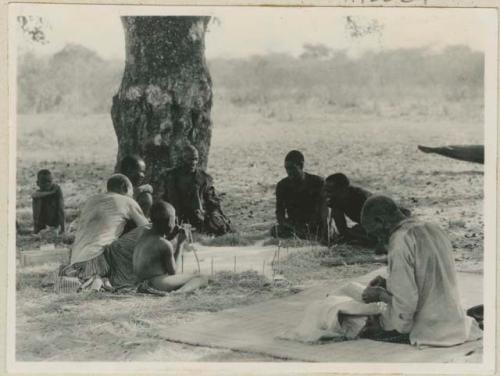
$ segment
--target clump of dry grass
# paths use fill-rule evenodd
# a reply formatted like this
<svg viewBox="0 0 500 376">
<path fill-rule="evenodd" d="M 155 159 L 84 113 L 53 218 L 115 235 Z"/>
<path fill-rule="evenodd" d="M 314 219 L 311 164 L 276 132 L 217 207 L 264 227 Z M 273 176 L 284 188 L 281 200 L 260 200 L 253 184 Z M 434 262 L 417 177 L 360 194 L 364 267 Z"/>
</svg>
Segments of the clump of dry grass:
<svg viewBox="0 0 500 376">
<path fill-rule="evenodd" d="M 237 232 L 228 233 L 218 237 L 203 235 L 205 234 L 194 234 L 194 241 L 198 242 L 203 245 L 208 246 L 224 247 L 225 246 L 249 246 L 255 244 L 258 240 L 263 240 L 267 237 L 267 233 L 255 232 Z"/>
<path fill-rule="evenodd" d="M 364 274 L 382 266 L 380 263 L 354 263 L 350 265 L 343 265 L 339 267 L 330 267 L 322 265 L 322 261 L 337 257 L 349 257 L 355 255 L 357 259 L 369 258 L 373 258 L 373 250 L 357 246 L 345 244 L 339 244 L 329 248 L 316 246 L 306 247 L 302 251 L 290 253 L 280 264 L 279 268 L 281 273 L 285 278 L 293 283 L 305 283 L 317 280 L 350 278 Z"/>
<path fill-rule="evenodd" d="M 247 305 L 269 299 L 286 296 L 295 293 L 293 286 L 289 283 L 274 284 L 263 276 L 251 271 L 239 273 L 223 272 L 216 273 L 209 286 L 190 294 L 169 294 L 163 297 L 131 293 L 124 294 L 94 293 L 55 294 L 49 289 L 44 290 L 40 286 L 41 280 L 54 269 L 49 266 L 22 269 L 18 270 L 18 279 L 24 282 L 19 284 L 17 294 L 17 352 L 19 360 L 63 360 L 68 361 L 87 360 L 129 360 L 138 359 L 160 348 L 173 349 L 177 345 L 170 343 L 166 344 L 158 334 L 163 327 L 175 325 L 192 320 L 205 312 L 213 312 L 232 307 Z"/>
<path fill-rule="evenodd" d="M 296 292 L 291 283 L 282 283 L 276 284 L 264 276 L 254 271 L 247 271 L 239 273 L 225 272 L 217 272 L 212 281 L 206 288 L 185 296 L 174 295 L 173 299 L 179 311 L 209 311 L 213 312 L 237 306 L 248 305 L 256 302 L 274 298 L 287 296 Z"/>
</svg>

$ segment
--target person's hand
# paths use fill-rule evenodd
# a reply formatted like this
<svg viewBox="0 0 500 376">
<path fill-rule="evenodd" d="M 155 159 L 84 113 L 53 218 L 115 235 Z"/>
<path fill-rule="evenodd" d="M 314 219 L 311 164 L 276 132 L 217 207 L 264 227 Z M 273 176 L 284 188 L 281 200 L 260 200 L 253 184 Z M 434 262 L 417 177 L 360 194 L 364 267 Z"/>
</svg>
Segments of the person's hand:
<svg viewBox="0 0 500 376">
<path fill-rule="evenodd" d="M 144 184 L 136 188 L 139 194 L 146 193 L 153 194 L 153 187 L 149 184 Z"/>
<path fill-rule="evenodd" d="M 363 292 L 362 294 L 362 298 L 365 303 L 371 303 L 380 301 L 384 290 L 386 290 L 381 287 L 367 287 Z"/>
<path fill-rule="evenodd" d="M 199 209 L 198 208 L 195 212 L 195 215 L 198 220 L 203 223 L 204 221 L 204 213 Z"/>
<path fill-rule="evenodd" d="M 186 241 L 187 237 L 187 232 L 183 227 L 179 228 L 177 235 L 178 242 L 179 244 L 185 241 Z"/>
<path fill-rule="evenodd" d="M 369 282 L 368 286 L 371 287 L 386 287 L 386 279 L 379 275 L 378 276 L 373 279 L 373 280 Z"/>
</svg>

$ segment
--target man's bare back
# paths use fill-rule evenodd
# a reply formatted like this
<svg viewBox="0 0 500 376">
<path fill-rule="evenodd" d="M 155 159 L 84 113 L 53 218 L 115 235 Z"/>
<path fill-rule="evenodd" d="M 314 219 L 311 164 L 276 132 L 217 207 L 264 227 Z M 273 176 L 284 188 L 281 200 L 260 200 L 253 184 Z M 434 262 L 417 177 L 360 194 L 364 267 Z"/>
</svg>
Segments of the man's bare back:
<svg viewBox="0 0 500 376">
<path fill-rule="evenodd" d="M 175 261 L 173 257 L 174 251 L 172 244 L 166 239 L 153 233 L 149 229 L 138 241 L 134 251 L 133 264 L 134 268 L 134 272 L 140 280 L 147 280 L 162 275 L 175 275 Z"/>
<path fill-rule="evenodd" d="M 207 285 L 208 279 L 200 275 L 194 274 L 176 274 L 177 262 L 182 255 L 183 244 L 187 238 L 185 229 L 175 226 L 175 209 L 169 204 L 161 200 L 152 205 L 151 214 L 152 228 L 143 234 L 135 246 L 133 260 L 133 269 L 139 281 L 157 290 L 164 291 L 172 291 L 177 290 L 183 292 L 189 292 Z M 175 244 L 166 239 L 171 239 Z"/>
</svg>

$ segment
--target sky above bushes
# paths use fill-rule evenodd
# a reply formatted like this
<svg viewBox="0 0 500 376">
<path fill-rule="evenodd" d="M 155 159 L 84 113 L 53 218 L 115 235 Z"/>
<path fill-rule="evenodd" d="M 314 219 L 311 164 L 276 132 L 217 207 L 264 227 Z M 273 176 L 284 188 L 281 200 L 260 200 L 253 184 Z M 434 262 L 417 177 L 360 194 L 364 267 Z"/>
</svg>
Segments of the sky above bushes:
<svg viewBox="0 0 500 376">
<path fill-rule="evenodd" d="M 298 56 L 303 50 L 304 44 L 321 44 L 334 49 L 345 49 L 348 54 L 355 57 L 368 50 L 378 51 L 388 49 L 426 47 L 432 50 L 439 50 L 449 45 L 460 44 L 468 46 L 473 50 L 484 51 L 489 42 L 489 37 L 496 35 L 496 16 L 491 10 L 477 9 L 452 9 L 370 8 L 241 8 L 219 7 L 204 8 L 142 7 L 83 6 L 79 5 L 31 5 L 25 4 L 12 9 L 14 15 L 30 15 L 42 17 L 45 22 L 49 44 L 33 44 L 23 33 L 18 33 L 18 45 L 21 52 L 30 51 L 52 54 L 68 43 L 77 43 L 96 51 L 101 56 L 108 59 L 124 60 L 124 38 L 119 16 L 137 14 L 147 15 L 190 14 L 206 14 L 214 16 L 206 36 L 207 58 L 240 58 L 271 53 L 286 53 Z"/>
</svg>

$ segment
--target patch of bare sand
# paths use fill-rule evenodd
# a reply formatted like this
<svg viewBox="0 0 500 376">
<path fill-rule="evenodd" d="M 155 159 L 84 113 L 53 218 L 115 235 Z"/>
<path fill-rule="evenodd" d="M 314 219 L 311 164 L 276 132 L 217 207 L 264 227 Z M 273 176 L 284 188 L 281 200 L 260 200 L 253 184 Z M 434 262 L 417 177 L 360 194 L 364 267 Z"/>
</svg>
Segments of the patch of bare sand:
<svg viewBox="0 0 500 376">
<path fill-rule="evenodd" d="M 274 220 L 274 185 L 284 176 L 283 159 L 289 149 L 301 149 L 306 157 L 306 170 L 325 176 L 340 171 L 346 173 L 354 183 L 374 192 L 390 195 L 407 207 L 418 217 L 438 223 L 450 236 L 455 250 L 458 266 L 480 265 L 483 257 L 483 167 L 419 152 L 416 145 L 466 144 L 483 142 L 482 120 L 439 119 L 407 117 L 374 117 L 353 113 L 341 115 L 325 112 L 298 112 L 291 119 L 267 118 L 255 114 L 238 118 L 242 121 L 227 129 L 215 126 L 208 171 L 213 175 L 219 191 L 225 192 L 224 209 L 240 232 L 251 239 L 258 232 L 267 232 Z M 185 359 L 210 359 L 224 356 L 223 352 L 191 348 L 158 340 L 153 335 L 163 325 L 171 325 L 198 317 L 208 310 L 216 310 L 277 297 L 281 292 L 266 291 L 264 286 L 243 290 L 237 283 L 214 292 L 185 298 L 119 297 L 108 295 L 58 296 L 40 288 L 39 283 L 45 271 L 19 269 L 18 273 L 17 294 L 17 354 L 19 360 L 40 360 L 44 359 L 129 360 L 144 358 L 167 361 L 164 357 Z M 19 211 L 18 220 L 22 230 L 31 229 L 30 195 L 34 188 L 36 170 L 50 167 L 63 190 L 68 211 L 73 217 L 85 199 L 104 189 L 105 180 L 113 170 L 116 142 L 109 116 L 90 116 L 68 120 L 66 116 L 50 116 L 20 117 L 19 128 L 17 207 Z M 370 271 L 373 265 L 352 265 L 330 268 L 321 265 L 321 251 L 312 250 L 297 254 L 281 265 L 281 273 L 293 284 L 313 284 L 322 279 L 344 280 Z M 38 247 L 43 241 L 21 232 L 17 237 L 17 247 Z M 230 111 L 219 111 L 217 119 L 231 123 L 246 110 L 238 107 L 238 114 Z M 230 354 L 231 359 L 244 358 L 242 354 Z M 102 148 L 102 140 L 115 147 Z M 31 145 L 45 145 L 41 151 Z M 228 239 L 238 244 L 242 239 Z"/>
</svg>

